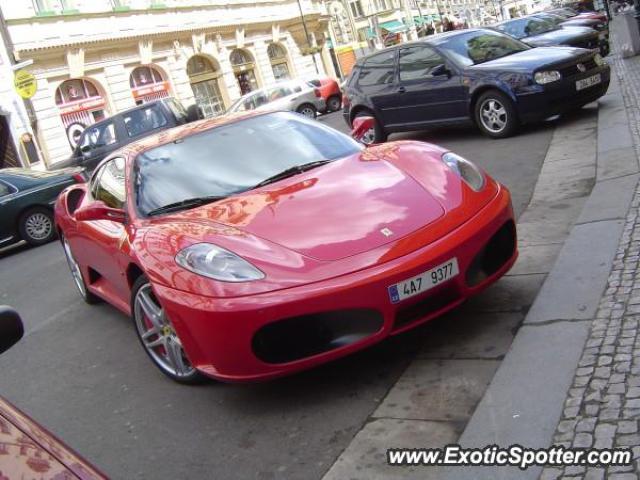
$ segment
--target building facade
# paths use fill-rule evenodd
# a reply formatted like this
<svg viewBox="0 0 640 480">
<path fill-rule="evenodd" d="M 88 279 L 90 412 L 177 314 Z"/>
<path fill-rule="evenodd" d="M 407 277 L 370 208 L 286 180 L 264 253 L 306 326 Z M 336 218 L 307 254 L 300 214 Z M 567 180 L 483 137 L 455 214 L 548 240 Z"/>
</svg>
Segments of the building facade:
<svg viewBox="0 0 640 480">
<path fill-rule="evenodd" d="M 37 125 L 36 136 L 43 159 L 48 166 L 68 157 L 83 129 L 96 121 L 141 103 L 168 96 L 175 96 L 186 106 L 197 104 L 206 117 L 219 115 L 243 94 L 261 87 L 267 87 L 281 79 L 335 74 L 330 57 L 324 46 L 328 17 L 323 3 L 315 0 L 230 0 L 58 0 L 0 0 L 0 4 L 16 61 L 34 60 L 27 69 L 36 76 L 38 89 L 31 101 Z"/>
</svg>

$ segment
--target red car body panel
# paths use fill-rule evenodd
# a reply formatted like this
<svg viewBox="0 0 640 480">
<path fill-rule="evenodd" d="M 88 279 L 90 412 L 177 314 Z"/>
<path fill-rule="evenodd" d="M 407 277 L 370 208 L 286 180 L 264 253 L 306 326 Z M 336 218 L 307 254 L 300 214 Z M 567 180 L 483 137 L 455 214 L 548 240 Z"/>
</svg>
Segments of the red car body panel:
<svg viewBox="0 0 640 480">
<path fill-rule="evenodd" d="M 82 480 L 103 480 L 107 477 L 29 417 L 0 397 L 0 480 L 12 480 L 37 478 L 43 480 L 81 479 Z"/>
<path fill-rule="evenodd" d="M 337 96 L 338 98 L 342 98 L 342 93 L 340 87 L 338 83 L 335 79 L 327 77 L 328 78 L 321 78 L 316 81 L 320 84 L 316 87 L 319 91 L 322 98 L 326 101 L 333 96 Z"/>
<path fill-rule="evenodd" d="M 477 285 L 466 286 L 465 272 L 490 239 L 505 225 L 514 225 L 509 191 L 486 175 L 485 188 L 476 193 L 440 159 L 445 149 L 420 142 L 397 142 L 372 147 L 304 173 L 200 207 L 156 217 L 140 218 L 132 201 L 127 204 L 128 223 L 124 225 L 108 221 L 77 222 L 66 208 L 68 194 L 74 189 L 87 190 L 87 185 L 74 186 L 61 194 L 55 208 L 57 226 L 67 238 L 88 282 L 91 291 L 130 315 L 131 268 L 142 270 L 151 281 L 156 295 L 168 315 L 192 364 L 208 376 L 231 381 L 246 381 L 271 378 L 307 368 L 341 357 L 441 314 L 500 278 L 518 258 L 515 243 L 500 268 Z M 294 361 L 275 364 L 260 360 L 252 349 L 252 339 L 260 328 L 280 320 L 324 312 L 365 308 L 377 311 L 383 318 L 382 328 L 362 340 Z M 203 242 L 213 243 L 238 254 L 266 274 L 262 280 L 237 283 L 220 282 L 189 272 L 176 264 L 175 255 L 186 246 Z M 387 287 L 425 271 L 453 257 L 457 258 L 461 273 L 447 283 L 396 304 L 390 303 Z M 127 160 L 126 179 L 128 198 L 134 198 L 130 172 L 134 156 L 145 150 L 224 122 L 218 119 L 171 130 L 132 146 L 120 154 Z M 443 292 L 452 299 L 443 306 L 426 311 L 402 327 L 395 323 L 396 316 L 411 306 Z M 386 227 L 394 233 L 389 238 L 379 232 Z M 90 201 L 87 194 L 79 206 Z M 100 275 L 90 274 L 89 267 Z"/>
</svg>

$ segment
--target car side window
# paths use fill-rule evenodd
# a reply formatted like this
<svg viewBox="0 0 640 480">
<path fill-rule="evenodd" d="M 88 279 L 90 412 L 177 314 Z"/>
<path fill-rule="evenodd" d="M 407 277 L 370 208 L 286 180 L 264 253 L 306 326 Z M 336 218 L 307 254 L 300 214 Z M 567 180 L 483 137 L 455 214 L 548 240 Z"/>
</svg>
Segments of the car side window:
<svg viewBox="0 0 640 480">
<path fill-rule="evenodd" d="M 178 124 L 182 124 L 187 123 L 188 119 L 188 114 L 185 108 L 179 102 L 172 98 L 166 99 L 166 104 L 175 117 Z"/>
<path fill-rule="evenodd" d="M 402 48 L 399 53 L 399 72 L 401 81 L 408 81 L 432 77 L 431 73 L 435 67 L 439 66 L 445 63 L 445 59 L 432 48 L 424 46 L 413 46 L 406 48 Z"/>
<path fill-rule="evenodd" d="M 95 199 L 102 201 L 109 207 L 121 209 L 124 207 L 126 200 L 125 175 L 125 161 L 122 157 L 117 157 L 104 164 L 95 179 L 95 189 L 92 187 L 92 192 Z"/>
<path fill-rule="evenodd" d="M 89 127 L 83 134 L 81 141 L 81 149 L 94 149 L 110 145 L 115 144 L 117 140 L 114 125 L 112 121 L 98 125 Z"/>
<path fill-rule="evenodd" d="M 164 126 L 167 125 L 167 120 L 159 105 L 153 104 L 143 108 L 133 110 L 123 115 L 123 119 L 128 137 L 134 137 Z"/>
<path fill-rule="evenodd" d="M 395 50 L 391 50 L 374 55 L 367 59 L 361 68 L 357 83 L 362 86 L 368 86 L 393 83 L 395 72 Z"/>
<path fill-rule="evenodd" d="M 0 182 L 0 198 L 1 198 L 10 194 L 14 192 L 13 188 L 1 181 Z"/>
</svg>

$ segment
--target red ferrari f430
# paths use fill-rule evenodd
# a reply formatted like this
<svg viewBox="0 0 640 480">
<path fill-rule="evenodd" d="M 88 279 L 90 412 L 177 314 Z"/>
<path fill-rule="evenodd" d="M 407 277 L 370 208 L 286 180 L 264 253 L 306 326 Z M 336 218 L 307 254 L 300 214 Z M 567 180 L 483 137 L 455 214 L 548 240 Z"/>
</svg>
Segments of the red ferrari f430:
<svg viewBox="0 0 640 480">
<path fill-rule="evenodd" d="M 70 186 L 57 198 L 55 221 L 75 284 L 87 303 L 105 300 L 132 317 L 142 347 L 161 371 L 178 382 L 191 383 L 207 377 L 230 381 L 251 381 L 286 375 L 341 357 L 412 328 L 452 308 L 499 279 L 515 263 L 517 252 L 514 220 L 509 191 L 469 161 L 445 149 L 424 142 L 402 141 L 367 147 L 329 127 L 294 113 L 274 112 L 213 119 L 172 129 L 128 146 L 103 160 L 88 183 Z"/>
</svg>

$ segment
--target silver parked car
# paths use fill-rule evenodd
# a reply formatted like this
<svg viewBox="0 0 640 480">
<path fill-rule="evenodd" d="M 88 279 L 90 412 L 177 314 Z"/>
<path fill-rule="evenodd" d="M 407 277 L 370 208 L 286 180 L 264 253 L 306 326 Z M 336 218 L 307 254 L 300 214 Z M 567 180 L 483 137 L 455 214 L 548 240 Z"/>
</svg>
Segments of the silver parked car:
<svg viewBox="0 0 640 480">
<path fill-rule="evenodd" d="M 318 111 L 324 111 L 326 106 L 325 101 L 321 96 L 320 91 L 306 82 L 293 80 L 279 83 L 271 87 L 260 89 L 249 93 L 243 96 L 238 100 L 229 108 L 228 113 L 260 109 L 287 110 L 295 111 L 311 118 L 315 118 Z"/>
</svg>

